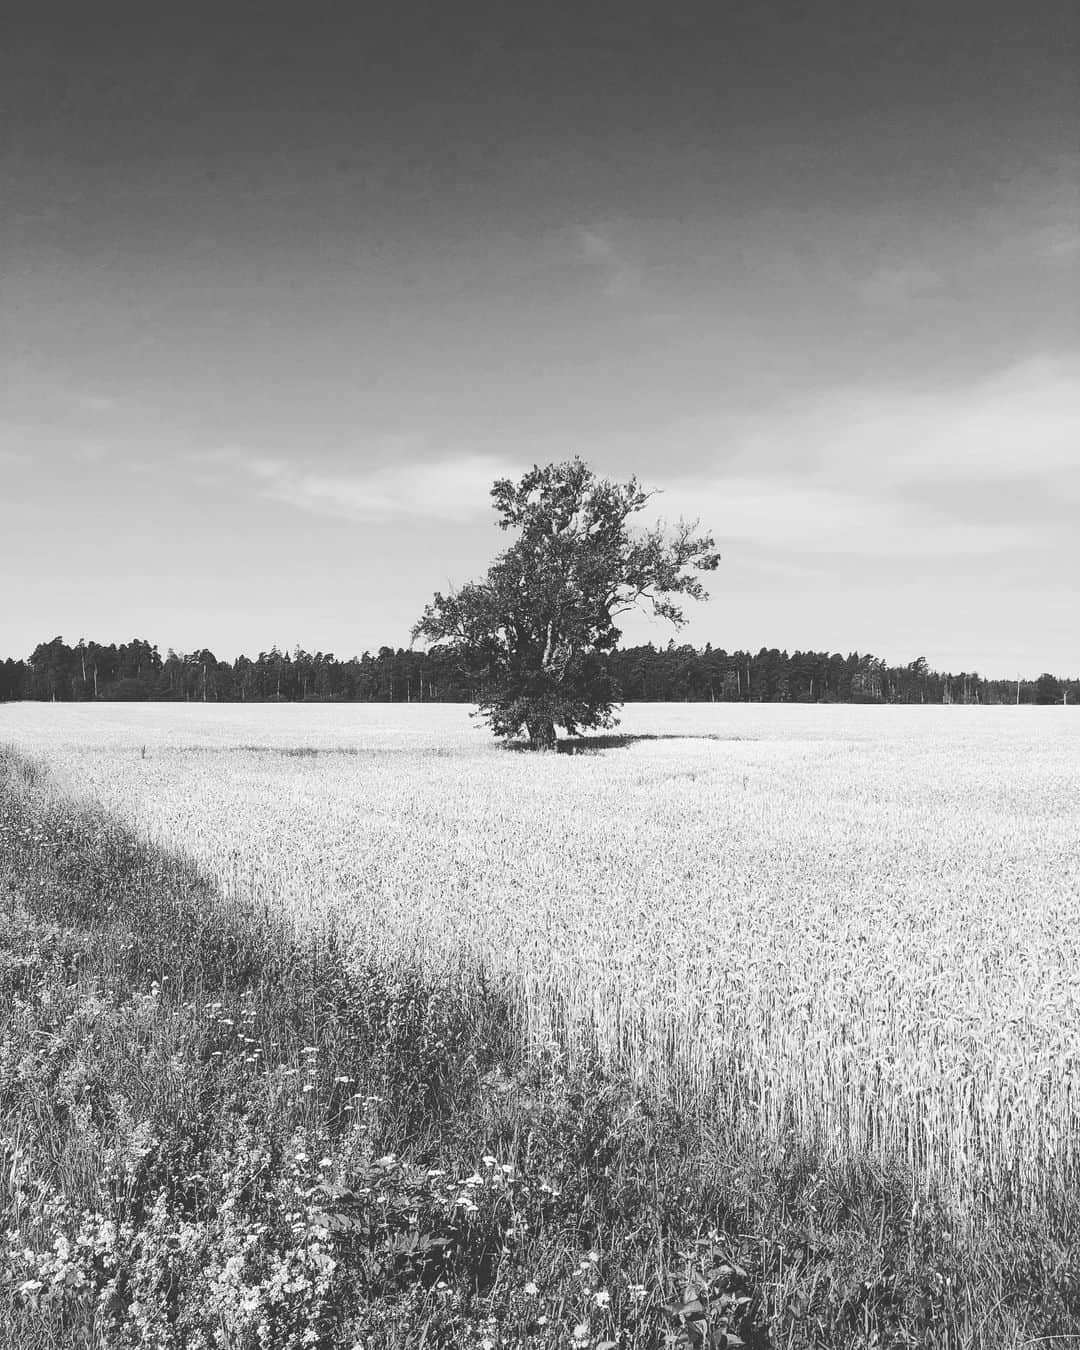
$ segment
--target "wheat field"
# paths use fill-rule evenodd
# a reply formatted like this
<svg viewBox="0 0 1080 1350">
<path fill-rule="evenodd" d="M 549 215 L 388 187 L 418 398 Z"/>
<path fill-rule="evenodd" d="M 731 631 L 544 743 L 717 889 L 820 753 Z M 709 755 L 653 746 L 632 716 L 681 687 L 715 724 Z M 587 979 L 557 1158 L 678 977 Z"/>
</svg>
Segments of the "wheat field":
<svg viewBox="0 0 1080 1350">
<path fill-rule="evenodd" d="M 1057 1213 L 1080 1182 L 1080 720 L 1064 709 L 799 707 L 724 705 L 628 706 L 617 738 L 573 754 L 534 756 L 501 750 L 457 706 L 13 705 L 0 709 L 0 739 L 47 761 L 59 791 L 100 801 L 153 841 L 194 858 L 228 896 L 274 906 L 338 934 L 361 956 L 416 956 L 428 967 L 472 970 L 509 991 L 534 1046 L 555 1040 L 571 1055 L 596 1052 L 652 1090 L 710 1109 L 746 1142 L 798 1136 L 833 1157 L 896 1159 L 908 1167 L 916 1192 L 939 1195 L 970 1221 L 1000 1203 Z"/>
</svg>

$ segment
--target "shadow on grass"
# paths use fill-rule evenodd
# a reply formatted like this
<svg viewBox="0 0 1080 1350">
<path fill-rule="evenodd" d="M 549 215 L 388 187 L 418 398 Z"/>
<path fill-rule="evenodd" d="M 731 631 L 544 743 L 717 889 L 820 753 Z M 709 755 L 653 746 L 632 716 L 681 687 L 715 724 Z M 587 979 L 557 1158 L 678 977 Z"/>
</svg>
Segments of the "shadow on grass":
<svg viewBox="0 0 1080 1350">
<path fill-rule="evenodd" d="M 611 750 L 625 749 L 639 742 L 682 741 L 702 741 L 733 742 L 754 739 L 739 735 L 668 733 L 603 733 L 594 735 L 575 736 L 560 738 L 554 751 L 539 751 L 529 740 L 515 740 L 504 743 L 503 749 L 517 753 L 555 753 L 569 755 L 602 753 Z"/>
</svg>

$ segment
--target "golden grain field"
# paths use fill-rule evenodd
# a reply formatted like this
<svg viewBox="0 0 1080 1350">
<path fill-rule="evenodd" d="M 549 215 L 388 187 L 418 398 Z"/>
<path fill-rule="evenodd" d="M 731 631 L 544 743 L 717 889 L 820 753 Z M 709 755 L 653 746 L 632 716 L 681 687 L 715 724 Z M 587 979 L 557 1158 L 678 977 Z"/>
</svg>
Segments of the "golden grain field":
<svg viewBox="0 0 1080 1350">
<path fill-rule="evenodd" d="M 792 1132 L 833 1153 L 906 1159 L 920 1189 L 939 1191 L 969 1218 L 1000 1202 L 1053 1210 L 1080 1182 L 1080 719 L 1068 709 L 640 705 L 626 708 L 620 731 L 638 736 L 596 753 L 539 757 L 500 750 L 459 706 L 7 706 L 0 708 L 0 739 L 46 759 L 61 791 L 97 799 L 155 841 L 193 856 L 227 893 L 286 907 L 300 922 L 333 926 L 362 952 L 415 953 L 429 965 L 479 968 L 513 994 L 534 1042 L 558 1038 L 572 1053 L 591 1046 L 651 1087 L 714 1106 L 725 1127 L 766 1142 Z"/>
</svg>

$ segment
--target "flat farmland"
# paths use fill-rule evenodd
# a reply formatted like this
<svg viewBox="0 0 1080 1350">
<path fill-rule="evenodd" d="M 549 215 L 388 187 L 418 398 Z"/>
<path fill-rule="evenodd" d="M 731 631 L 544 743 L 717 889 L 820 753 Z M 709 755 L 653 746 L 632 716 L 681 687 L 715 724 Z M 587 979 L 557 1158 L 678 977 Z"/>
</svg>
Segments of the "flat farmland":
<svg viewBox="0 0 1080 1350">
<path fill-rule="evenodd" d="M 919 1192 L 938 1195 L 970 1220 L 999 1205 L 1057 1213 L 1080 1182 L 1080 719 L 1065 709 L 715 705 L 628 705 L 617 734 L 577 743 L 576 753 L 537 756 L 500 749 L 459 706 L 13 705 L 0 709 L 0 740 L 47 763 L 59 794 L 94 799 L 154 844 L 190 857 L 225 895 L 274 907 L 338 935 L 360 959 L 417 956 L 430 971 L 470 969 L 508 992 L 530 1045 L 557 1043 L 568 1056 L 592 1054 L 677 1102 L 711 1104 L 747 1144 L 795 1135 L 837 1159 L 868 1156 L 901 1160 Z"/>
</svg>

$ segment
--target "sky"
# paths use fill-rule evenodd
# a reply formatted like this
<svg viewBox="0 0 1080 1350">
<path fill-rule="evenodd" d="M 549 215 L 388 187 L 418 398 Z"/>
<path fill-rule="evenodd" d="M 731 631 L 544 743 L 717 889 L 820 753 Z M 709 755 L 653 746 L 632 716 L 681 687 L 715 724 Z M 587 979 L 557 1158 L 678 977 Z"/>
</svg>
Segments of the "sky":
<svg viewBox="0 0 1080 1350">
<path fill-rule="evenodd" d="M 0 656 L 23 656 L 53 635 L 249 655 L 276 645 L 348 655 L 402 644 L 432 592 L 478 577 L 505 542 L 487 498 L 493 479 L 578 454 L 600 474 L 661 489 L 650 511 L 701 519 L 724 556 L 680 640 L 723 647 L 852 650 L 991 676 L 1080 673 L 1080 18 L 1071 0 L 856 3 L 446 3 L 116 5 L 27 6 L 0 31 Z M 624 640 L 667 642 L 671 629 L 643 618 L 626 623 Z"/>
</svg>

